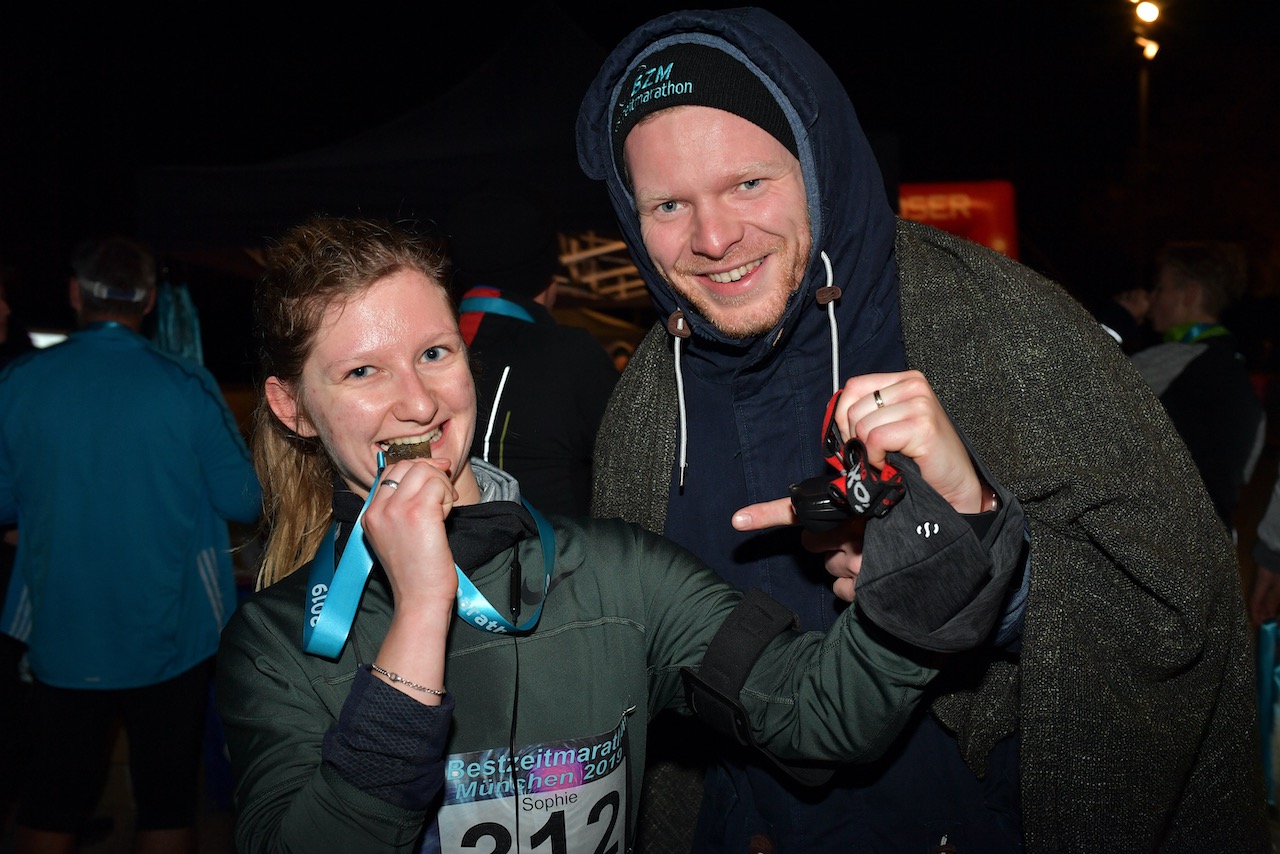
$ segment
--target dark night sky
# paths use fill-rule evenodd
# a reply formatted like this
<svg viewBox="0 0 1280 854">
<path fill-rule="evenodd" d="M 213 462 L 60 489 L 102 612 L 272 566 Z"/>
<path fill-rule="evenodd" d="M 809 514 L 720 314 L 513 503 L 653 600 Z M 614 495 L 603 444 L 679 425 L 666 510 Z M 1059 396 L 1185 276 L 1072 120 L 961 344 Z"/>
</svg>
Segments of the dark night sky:
<svg viewBox="0 0 1280 854">
<path fill-rule="evenodd" d="M 441 4 L 393 17 L 370 6 L 343 7 L 336 16 L 321 15 L 316 6 L 277 14 L 262 10 L 233 19 L 230 12 L 185 11 L 179 19 L 92 17 L 62 9 L 22 27 L 7 23 L 0 34 L 0 260 L 20 268 L 18 305 L 35 325 L 57 325 L 70 321 L 64 305 L 66 257 L 73 242 L 94 231 L 133 228 L 134 170 L 157 165 L 252 165 L 343 140 L 430 101 L 463 78 L 509 33 L 512 23 L 489 3 L 442 11 Z M 1132 6 L 1127 0 L 1024 0 L 1023 2 L 782 3 L 771 7 L 808 37 L 840 72 L 869 133 L 889 134 L 898 141 L 898 177 L 903 181 L 1008 179 L 1016 184 L 1020 235 L 1024 261 L 1059 278 L 1070 278 L 1084 252 L 1076 224 L 1081 200 L 1090 188 L 1120 179 L 1130 166 L 1138 137 L 1138 51 L 1131 33 Z M 1188 114 L 1211 123 L 1216 104 L 1224 108 L 1260 85 L 1278 96 L 1258 127 L 1270 134 L 1269 152 L 1280 151 L 1275 137 L 1279 98 L 1275 44 L 1280 34 L 1273 0 L 1166 0 L 1159 33 L 1163 51 L 1150 66 L 1150 137 L 1154 140 L 1188 123 Z M 603 4 L 598 8 L 564 0 L 581 27 L 606 48 L 639 22 L 671 7 L 654 3 Z M 1188 173 L 1211 169 L 1240 149 L 1231 134 L 1250 136 L 1250 119 L 1222 122 L 1220 148 L 1202 151 L 1204 161 L 1186 165 Z M 1233 69 L 1247 65 L 1264 83 L 1243 82 Z"/>
</svg>

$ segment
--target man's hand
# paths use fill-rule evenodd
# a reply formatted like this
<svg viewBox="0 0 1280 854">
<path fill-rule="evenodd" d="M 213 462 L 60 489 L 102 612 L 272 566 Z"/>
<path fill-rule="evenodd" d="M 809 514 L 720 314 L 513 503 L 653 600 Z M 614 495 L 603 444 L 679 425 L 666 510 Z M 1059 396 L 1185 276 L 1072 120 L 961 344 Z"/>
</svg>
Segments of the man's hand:
<svg viewBox="0 0 1280 854">
<path fill-rule="evenodd" d="M 960 513 L 977 513 L 983 510 L 985 491 L 964 445 L 925 377 L 918 370 L 898 373 L 871 374 L 854 377 L 846 382 L 834 416 L 846 437 L 857 437 L 865 444 L 870 464 L 883 469 L 888 452 L 897 452 L 915 461 L 926 482 Z"/>
<path fill-rule="evenodd" d="M 986 491 L 960 438 L 923 374 L 916 370 L 897 373 L 868 374 L 847 380 L 833 416 L 845 438 L 857 437 L 866 446 L 869 464 L 883 469 L 888 453 L 897 452 L 912 459 L 919 467 L 923 478 L 959 513 L 972 514 L 985 510 Z M 806 550 L 823 554 L 827 572 L 834 577 L 833 592 L 844 601 L 852 601 L 861 564 L 865 517 L 852 517 L 849 522 L 822 533 L 804 531 L 800 539 Z M 733 528 L 742 531 L 760 530 L 799 523 L 790 500 L 785 498 L 745 506 L 732 515 Z"/>
<path fill-rule="evenodd" d="M 834 577 L 833 591 L 837 597 L 847 602 L 853 602 L 856 581 L 862 558 L 862 534 L 866 520 L 861 517 L 851 517 L 849 522 L 821 533 L 806 530 L 801 533 L 801 543 L 810 552 L 825 554 L 825 565 L 828 573 Z M 782 526 L 797 526 L 799 522 L 790 499 L 777 499 L 743 507 L 732 516 L 732 525 L 736 530 L 750 531 Z"/>
</svg>

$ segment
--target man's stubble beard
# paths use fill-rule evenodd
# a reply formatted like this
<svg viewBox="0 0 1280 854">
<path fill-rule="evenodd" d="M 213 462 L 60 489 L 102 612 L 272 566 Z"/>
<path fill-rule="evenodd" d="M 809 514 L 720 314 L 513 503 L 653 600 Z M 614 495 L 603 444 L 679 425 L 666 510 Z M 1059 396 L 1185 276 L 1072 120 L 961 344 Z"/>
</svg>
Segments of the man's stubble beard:
<svg viewBox="0 0 1280 854">
<path fill-rule="evenodd" d="M 808 264 L 808 255 L 806 251 L 804 263 L 792 268 L 787 275 L 791 284 L 787 289 L 778 288 L 771 290 L 764 306 L 764 314 L 746 319 L 741 322 L 733 322 L 732 311 L 735 306 L 749 302 L 751 298 L 747 296 L 724 299 L 710 297 L 696 287 L 687 292 L 677 287 L 663 269 L 655 263 L 654 268 L 670 290 L 688 302 L 694 310 L 718 331 L 731 339 L 740 340 L 770 333 L 781 320 L 790 299 L 801 287 Z"/>
</svg>

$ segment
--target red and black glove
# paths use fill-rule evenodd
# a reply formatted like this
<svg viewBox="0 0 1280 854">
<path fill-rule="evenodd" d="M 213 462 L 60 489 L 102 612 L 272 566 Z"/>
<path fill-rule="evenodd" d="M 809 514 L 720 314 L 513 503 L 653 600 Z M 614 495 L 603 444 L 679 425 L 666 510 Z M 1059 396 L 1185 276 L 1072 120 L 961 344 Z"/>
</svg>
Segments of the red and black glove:
<svg viewBox="0 0 1280 854">
<path fill-rule="evenodd" d="M 811 531 L 820 532 L 829 530 L 856 516 L 883 517 L 905 494 L 904 480 L 896 467 L 888 463 L 879 470 L 868 462 L 865 445 L 856 438 L 845 440 L 834 420 L 834 412 L 842 391 L 837 391 L 828 403 L 823 426 L 822 445 L 827 463 L 840 473 L 836 478 L 817 476 L 789 486 L 793 507 L 802 525 Z"/>
</svg>

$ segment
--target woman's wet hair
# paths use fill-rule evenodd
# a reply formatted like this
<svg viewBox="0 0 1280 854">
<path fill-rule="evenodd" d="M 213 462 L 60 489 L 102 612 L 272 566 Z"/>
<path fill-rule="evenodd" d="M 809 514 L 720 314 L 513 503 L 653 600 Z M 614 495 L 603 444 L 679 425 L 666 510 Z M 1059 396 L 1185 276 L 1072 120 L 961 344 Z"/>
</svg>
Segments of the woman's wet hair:
<svg viewBox="0 0 1280 854">
<path fill-rule="evenodd" d="M 337 217 L 314 217 L 286 231 L 266 255 L 266 268 L 255 289 L 252 308 L 257 359 L 258 400 L 251 421 L 250 444 L 264 495 L 263 527 L 267 538 L 258 579 L 259 589 L 283 578 L 310 559 L 330 522 L 335 469 L 318 441 L 300 436 L 276 417 L 262 392 L 267 377 L 274 377 L 287 387 L 296 387 L 329 305 L 353 298 L 386 277 L 405 270 L 417 271 L 439 286 L 449 299 L 451 267 L 441 240 L 385 221 Z"/>
</svg>

